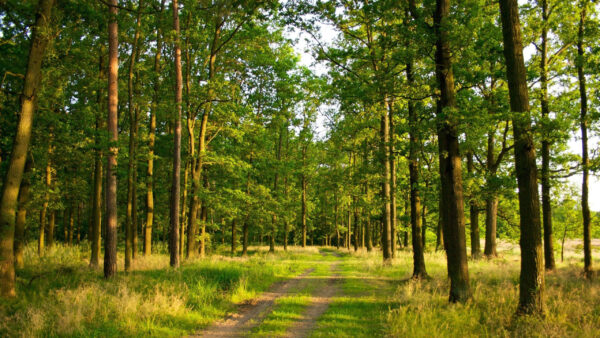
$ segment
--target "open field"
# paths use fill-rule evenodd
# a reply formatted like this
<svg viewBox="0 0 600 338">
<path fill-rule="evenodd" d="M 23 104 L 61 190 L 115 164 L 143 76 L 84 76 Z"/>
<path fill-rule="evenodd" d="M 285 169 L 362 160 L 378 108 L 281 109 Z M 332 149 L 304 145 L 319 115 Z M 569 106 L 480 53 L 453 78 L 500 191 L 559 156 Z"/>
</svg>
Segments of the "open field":
<svg viewBox="0 0 600 338">
<path fill-rule="evenodd" d="M 33 246 L 27 247 L 26 268 L 18 272 L 18 299 L 3 302 L 0 311 L 0 336 L 242 336 L 401 336 L 405 337 L 446 336 L 597 336 L 600 331 L 600 284 L 598 279 L 587 281 L 581 277 L 581 259 L 576 245 L 569 246 L 564 262 L 559 263 L 557 271 L 546 276 L 546 318 L 528 317 L 516 319 L 513 315 L 517 304 L 519 264 L 518 247 L 503 242 L 500 258 L 490 260 L 470 261 L 469 266 L 474 299 L 463 305 L 452 305 L 447 302 L 448 283 L 445 268 L 445 258 L 442 252 L 426 252 L 427 269 L 430 279 L 412 281 L 412 252 L 400 250 L 392 266 L 382 266 L 379 252 L 359 252 L 312 247 L 304 249 L 294 247 L 287 252 L 267 253 L 267 247 L 253 247 L 249 257 L 231 257 L 223 252 L 206 258 L 186 261 L 179 270 L 170 270 L 166 254 L 137 258 L 133 272 L 120 272 L 114 280 L 105 281 L 100 270 L 92 270 L 87 265 L 85 247 L 57 247 L 42 259 L 36 258 Z M 595 258 L 600 256 L 599 248 L 595 246 Z"/>
</svg>

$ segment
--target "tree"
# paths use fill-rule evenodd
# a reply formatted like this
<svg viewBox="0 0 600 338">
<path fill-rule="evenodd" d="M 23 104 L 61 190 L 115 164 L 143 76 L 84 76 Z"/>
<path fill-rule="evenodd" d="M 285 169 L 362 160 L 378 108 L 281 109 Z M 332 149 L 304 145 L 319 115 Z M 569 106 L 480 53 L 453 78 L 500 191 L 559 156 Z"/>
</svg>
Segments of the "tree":
<svg viewBox="0 0 600 338">
<path fill-rule="evenodd" d="M 584 31 L 588 1 L 581 1 L 580 18 L 578 27 L 577 44 L 577 68 L 580 97 L 580 124 L 581 132 L 582 152 L 581 161 L 583 173 L 582 184 L 582 195 L 581 202 L 582 206 L 584 257 L 584 274 L 587 278 L 591 278 L 592 274 L 591 241 L 591 218 L 589 204 L 589 164 L 590 166 L 588 151 L 588 128 L 589 124 L 588 109 L 586 86 L 586 80 L 584 72 Z"/>
<path fill-rule="evenodd" d="M 0 202 L 0 297 L 16 297 L 15 284 L 14 255 L 14 235 L 19 191 L 23 175 L 26 159 L 31 137 L 32 125 L 36 102 L 41 76 L 41 68 L 45 50 L 51 36 L 49 31 L 51 18 L 51 13 L 55 0 L 40 0 L 37 7 L 37 13 L 32 36 L 24 84 L 21 96 L 20 114 L 16 133 L 13 143 L 8 170 L 5 177 Z"/>
<path fill-rule="evenodd" d="M 544 279 L 539 200 L 537 182 L 537 172 L 535 146 L 532 136 L 528 89 L 526 81 L 526 71 L 524 62 L 518 4 L 516 0 L 500 0 L 500 7 L 504 46 L 504 51 L 513 124 L 515 163 L 519 192 L 521 264 L 518 313 L 544 313 Z"/>
<path fill-rule="evenodd" d="M 106 226 L 104 265 L 104 274 L 105 278 L 113 277 L 117 271 L 117 180 L 117 175 L 116 171 L 117 167 L 118 141 L 118 123 L 117 119 L 118 109 L 118 29 L 117 15 L 118 13 L 117 4 L 117 0 L 110 0 L 109 6 L 108 40 L 109 44 L 108 53 L 108 110 L 107 125 L 110 143 L 107 156 L 106 201 Z"/>
<path fill-rule="evenodd" d="M 448 274 L 451 281 L 449 302 L 463 302 L 471 297 L 467 261 L 463 201 L 461 163 L 459 149 L 454 81 L 450 55 L 448 16 L 450 8 L 450 0 L 437 0 L 434 18 L 434 26 L 436 37 L 436 74 L 440 90 L 440 96 L 437 106 L 440 171 L 441 183 L 442 217 L 444 233 L 444 240 L 447 254 Z"/>
<path fill-rule="evenodd" d="M 175 100 L 176 110 L 174 136 L 173 161 L 173 168 L 171 194 L 170 217 L 170 266 L 177 268 L 179 265 L 179 225 L 180 183 L 181 159 L 181 138 L 182 98 L 182 80 L 181 59 L 180 36 L 180 28 L 178 10 L 178 0 L 173 0 L 173 22 L 175 33 L 175 76 L 176 80 L 175 87 Z"/>
</svg>

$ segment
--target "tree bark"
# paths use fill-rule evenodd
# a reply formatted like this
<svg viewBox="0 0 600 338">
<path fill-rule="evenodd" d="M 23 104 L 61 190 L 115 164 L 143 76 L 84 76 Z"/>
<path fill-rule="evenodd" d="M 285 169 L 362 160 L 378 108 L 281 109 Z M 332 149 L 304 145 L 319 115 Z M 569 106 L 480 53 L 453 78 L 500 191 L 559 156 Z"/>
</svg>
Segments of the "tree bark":
<svg viewBox="0 0 600 338">
<path fill-rule="evenodd" d="M 4 181 L 0 203 L 0 297 L 16 297 L 15 284 L 15 275 L 13 251 L 14 247 L 14 236 L 16 217 L 17 201 L 30 142 L 34 112 L 41 80 L 41 67 L 44 53 L 50 37 L 48 33 L 51 11 L 55 0 L 40 0 L 33 30 L 23 90 L 21 94 L 20 111 L 18 123 L 8 167 Z"/>
<path fill-rule="evenodd" d="M 108 121 L 107 125 L 110 144 L 107 159 L 107 174 L 106 209 L 107 214 L 105 244 L 104 269 L 104 274 L 105 278 L 109 278 L 115 275 L 117 271 L 117 165 L 118 143 L 118 69 L 118 45 L 117 0 L 110 0 L 109 7 L 109 23 L 108 27 L 109 45 L 109 62 L 108 85 Z"/>
<path fill-rule="evenodd" d="M 458 124 L 455 110 L 456 110 L 455 92 L 447 23 L 450 7 L 450 0 L 437 0 L 434 18 L 434 26 L 437 40 L 435 57 L 436 61 L 436 75 L 440 88 L 440 98 L 437 106 L 439 151 L 440 157 L 440 171 L 442 194 L 442 213 L 443 227 L 446 245 L 448 274 L 451 282 L 449 302 L 463 302 L 471 298 L 467 261 L 462 187 L 461 160 L 459 151 L 458 132 Z"/>
<path fill-rule="evenodd" d="M 544 309 L 543 295 L 544 291 L 544 279 L 539 200 L 537 181 L 537 173 L 535 147 L 533 140 L 531 128 L 531 118 L 529 112 L 529 100 L 525 69 L 517 0 L 500 0 L 500 7 L 509 93 L 513 124 L 515 163 L 519 192 L 520 221 L 521 233 L 520 237 L 521 255 L 520 293 L 517 313 L 543 313 Z"/>
</svg>

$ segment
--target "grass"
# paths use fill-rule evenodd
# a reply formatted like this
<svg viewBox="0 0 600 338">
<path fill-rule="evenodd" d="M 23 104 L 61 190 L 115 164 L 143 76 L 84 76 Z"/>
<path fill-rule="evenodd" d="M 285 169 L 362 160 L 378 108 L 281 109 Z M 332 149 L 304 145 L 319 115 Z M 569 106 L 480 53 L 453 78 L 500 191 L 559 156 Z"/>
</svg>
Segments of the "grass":
<svg viewBox="0 0 600 338">
<path fill-rule="evenodd" d="M 317 321 L 314 337 L 358 337 L 362 336 L 439 337 L 503 336 L 510 337 L 595 337 L 600 331 L 600 279 L 586 280 L 582 277 L 581 253 L 576 251 L 565 253 L 566 262 L 558 262 L 557 270 L 546 275 L 546 317 L 514 317 L 518 298 L 519 254 L 514 245 L 503 243 L 499 259 L 468 261 L 474 298 L 466 304 L 449 304 L 445 257 L 442 252 L 427 252 L 425 259 L 430 279 L 412 281 L 412 255 L 410 251 L 399 251 L 391 266 L 382 266 L 380 252 L 349 252 L 341 249 L 334 257 L 334 249 L 292 248 L 287 253 L 280 250 L 274 255 L 266 253 L 267 248 L 253 248 L 248 257 L 231 257 L 223 247 L 209 258 L 186 261 L 176 271 L 168 267 L 168 256 L 163 253 L 136 259 L 133 271 L 127 273 L 120 271 L 114 280 L 104 280 L 101 271 L 87 267 L 88 246 L 56 247 L 41 258 L 36 257 L 34 244 L 26 248 L 26 267 L 18 272 L 18 299 L 0 301 L 0 336 L 71 336 L 94 337 L 117 336 L 183 336 L 195 333 L 236 309 L 236 305 L 255 297 L 275 282 L 295 276 L 310 268 L 314 269 L 295 292 L 278 298 L 272 309 L 249 335 L 255 336 L 286 336 L 310 305 L 311 295 L 324 286 L 334 263 L 341 278 L 338 294 L 331 298 L 328 309 Z M 600 267 L 600 251 L 595 249 L 594 267 Z"/>
<path fill-rule="evenodd" d="M 86 337 L 107 336 L 179 336 L 193 333 L 236 309 L 236 305 L 254 297 L 275 282 L 298 274 L 309 267 L 310 261 L 318 257 L 317 250 L 270 255 L 264 250 L 253 250 L 249 258 L 220 255 L 184 262 L 178 270 L 172 270 L 168 265 L 168 255 L 154 255 L 136 259 L 133 271 L 126 273 L 121 270 L 113 280 L 105 281 L 101 269 L 95 270 L 88 267 L 87 260 L 88 250 L 86 246 L 75 247 L 57 246 L 40 259 L 35 253 L 35 245 L 26 247 L 25 258 L 27 264 L 25 268 L 17 272 L 18 298 L 14 300 L 0 300 L 0 336 L 82 336 Z M 123 259 L 119 256 L 118 267 L 122 268 Z"/>
</svg>

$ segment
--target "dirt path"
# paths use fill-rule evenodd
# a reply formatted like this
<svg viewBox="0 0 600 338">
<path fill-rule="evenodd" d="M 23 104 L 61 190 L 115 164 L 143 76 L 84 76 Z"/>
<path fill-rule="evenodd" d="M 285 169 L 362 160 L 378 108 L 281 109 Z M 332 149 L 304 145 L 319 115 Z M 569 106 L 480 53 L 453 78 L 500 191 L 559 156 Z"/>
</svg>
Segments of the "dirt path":
<svg viewBox="0 0 600 338">
<path fill-rule="evenodd" d="M 242 337 L 250 335 L 251 330 L 261 324 L 265 318 L 273 309 L 274 303 L 278 298 L 288 296 L 305 288 L 311 283 L 315 283 L 315 278 L 306 278 L 316 269 L 312 268 L 305 271 L 299 276 L 275 285 L 271 290 L 264 293 L 258 298 L 249 303 L 240 306 L 237 313 L 232 314 L 224 320 L 215 323 L 194 337 Z M 324 286 L 315 291 L 311 297 L 311 301 L 303 314 L 301 319 L 288 329 L 287 337 L 307 337 L 314 329 L 318 320 L 327 309 L 331 300 L 339 291 L 341 278 L 338 272 L 339 260 L 330 264 L 331 275 L 325 277 L 326 282 Z M 325 256 L 332 255 L 336 257 L 342 256 L 337 251 L 320 251 L 321 255 Z"/>
<path fill-rule="evenodd" d="M 214 324 L 195 337 L 242 337 L 247 335 L 254 327 L 259 325 L 267 314 L 270 313 L 276 299 L 280 297 L 285 296 L 297 290 L 301 289 L 308 279 L 304 278 L 309 275 L 315 269 L 308 269 L 298 276 L 294 278 L 278 284 L 269 291 L 264 293 L 258 298 L 247 304 L 241 305 L 238 312 L 231 315 L 227 318 Z"/>
<path fill-rule="evenodd" d="M 302 319 L 290 328 L 289 327 L 287 337 L 308 337 L 315 327 L 316 327 L 317 321 L 325 312 L 328 308 L 332 298 L 338 294 L 340 288 L 341 276 L 337 273 L 339 262 L 331 264 L 330 268 L 332 275 L 328 278 L 325 286 L 317 291 L 311 298 L 311 302 L 309 306 L 303 314 Z"/>
</svg>

